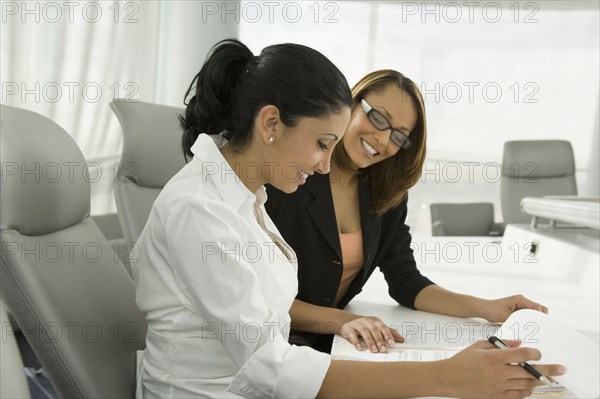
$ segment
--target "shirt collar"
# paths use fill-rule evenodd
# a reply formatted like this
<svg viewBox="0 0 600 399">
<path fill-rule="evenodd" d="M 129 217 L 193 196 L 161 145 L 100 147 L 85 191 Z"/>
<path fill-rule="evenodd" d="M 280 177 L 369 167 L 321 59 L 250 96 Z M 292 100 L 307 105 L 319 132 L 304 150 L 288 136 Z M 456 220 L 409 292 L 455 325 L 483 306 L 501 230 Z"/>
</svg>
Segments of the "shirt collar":
<svg viewBox="0 0 600 399">
<path fill-rule="evenodd" d="M 200 164 L 203 175 L 210 176 L 215 186 L 224 200 L 228 204 L 237 211 L 245 202 L 259 206 L 264 204 L 267 199 L 266 190 L 264 186 L 260 186 L 256 192 L 252 193 L 243 183 L 238 176 L 225 159 L 220 150 L 227 142 L 224 132 L 218 135 L 214 135 L 200 134 L 191 148 L 191 150 L 194 156 L 191 162 Z"/>
</svg>

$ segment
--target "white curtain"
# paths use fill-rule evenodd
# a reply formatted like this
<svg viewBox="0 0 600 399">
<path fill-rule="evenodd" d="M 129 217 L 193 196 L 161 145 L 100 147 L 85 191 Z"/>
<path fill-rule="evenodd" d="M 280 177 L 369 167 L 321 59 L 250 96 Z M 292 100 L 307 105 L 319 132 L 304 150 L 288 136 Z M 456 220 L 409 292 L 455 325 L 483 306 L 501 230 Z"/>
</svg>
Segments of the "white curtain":
<svg viewBox="0 0 600 399">
<path fill-rule="evenodd" d="M 120 133 L 108 105 L 113 98 L 124 97 L 134 100 L 153 100 L 155 92 L 159 6 L 156 2 L 72 2 L 69 8 L 60 2 L 3 2 L 1 56 L 2 103 L 28 109 L 43 114 L 56 122 L 71 134 L 78 144 L 88 161 L 114 156 L 120 152 Z"/>
<path fill-rule="evenodd" d="M 92 191 L 92 215 L 115 212 L 112 184 L 120 156 L 122 143 L 120 126 L 109 107 L 109 101 L 120 98 L 130 101 L 147 101 L 182 106 L 183 95 L 189 83 L 198 70 L 210 47 L 221 38 L 237 36 L 237 25 L 233 23 L 202 23 L 203 2 L 185 1 L 111 1 L 43 2 L 2 1 L 1 54 L 0 60 L 1 100 L 2 104 L 25 108 L 46 116 L 59 124 L 73 137 L 81 149 L 89 166 Z"/>
</svg>

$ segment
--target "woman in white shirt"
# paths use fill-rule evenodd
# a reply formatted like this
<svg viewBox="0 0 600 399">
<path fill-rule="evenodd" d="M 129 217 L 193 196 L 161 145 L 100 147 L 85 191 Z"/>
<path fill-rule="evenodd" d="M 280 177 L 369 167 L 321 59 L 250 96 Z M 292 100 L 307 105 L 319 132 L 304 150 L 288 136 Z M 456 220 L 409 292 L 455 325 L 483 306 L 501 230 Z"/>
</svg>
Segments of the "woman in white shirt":
<svg viewBox="0 0 600 399">
<path fill-rule="evenodd" d="M 289 194 L 314 173 L 327 173 L 332 150 L 343 134 L 350 117 L 351 97 L 347 82 L 339 70 L 320 53 L 304 46 L 285 44 L 267 47 L 256 57 L 240 41 L 226 40 L 216 45 L 185 95 L 193 94 L 182 119 L 184 155 L 192 160 L 165 186 L 153 207 L 147 223 L 139 239 L 139 260 L 133 267 L 138 306 L 147 313 L 148 330 L 138 383 L 138 395 L 147 398 L 202 397 L 405 397 L 409 396 L 526 397 L 537 383 L 526 371 L 509 363 L 539 358 L 539 352 L 528 347 L 494 351 L 490 343 L 480 342 L 447 360 L 436 362 L 363 363 L 331 360 L 329 356 L 311 349 L 290 345 L 287 341 L 290 325 L 289 310 L 297 292 L 296 257 L 264 210 L 266 182 Z M 559 365 L 535 366 L 546 375 L 559 374 Z"/>
</svg>

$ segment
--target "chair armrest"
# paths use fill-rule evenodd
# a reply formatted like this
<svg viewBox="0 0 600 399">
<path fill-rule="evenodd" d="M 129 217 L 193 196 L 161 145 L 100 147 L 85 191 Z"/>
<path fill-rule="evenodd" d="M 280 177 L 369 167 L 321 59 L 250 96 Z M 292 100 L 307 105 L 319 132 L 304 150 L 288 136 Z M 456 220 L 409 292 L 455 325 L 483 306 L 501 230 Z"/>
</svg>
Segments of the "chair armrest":
<svg viewBox="0 0 600 399">
<path fill-rule="evenodd" d="M 443 222 L 438 220 L 432 223 L 432 236 L 445 236 L 446 232 L 445 227 Z"/>
<path fill-rule="evenodd" d="M 506 227 L 504 223 L 493 223 L 490 230 L 489 235 L 492 236 L 503 236 L 505 228 Z"/>
</svg>

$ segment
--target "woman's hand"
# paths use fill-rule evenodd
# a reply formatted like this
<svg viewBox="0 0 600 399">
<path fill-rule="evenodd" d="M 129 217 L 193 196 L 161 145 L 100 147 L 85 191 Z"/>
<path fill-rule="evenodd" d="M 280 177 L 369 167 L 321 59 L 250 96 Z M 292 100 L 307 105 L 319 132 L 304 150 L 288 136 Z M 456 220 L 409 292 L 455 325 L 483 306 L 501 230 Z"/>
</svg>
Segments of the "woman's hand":
<svg viewBox="0 0 600 399">
<path fill-rule="evenodd" d="M 548 313 L 547 307 L 532 301 L 521 295 L 516 295 L 508 297 L 492 300 L 482 300 L 480 311 L 480 316 L 491 322 L 503 322 L 515 311 L 523 309 L 530 309 L 539 311 L 544 313 Z"/>
<path fill-rule="evenodd" d="M 540 352 L 534 348 L 518 347 L 519 341 L 504 340 L 512 349 L 499 350 L 487 341 L 478 341 L 449 359 L 440 362 L 439 374 L 445 385 L 452 389 L 447 393 L 453 396 L 464 398 L 481 398 L 484 391 L 490 398 L 523 398 L 531 395 L 534 388 L 542 384 L 524 369 L 514 363 L 540 359 Z M 565 374 L 565 369 L 560 365 L 547 365 L 535 364 L 535 368 L 544 376 L 555 376 Z"/>
<path fill-rule="evenodd" d="M 404 339 L 397 330 L 389 327 L 378 318 L 373 316 L 367 317 L 358 317 L 342 325 L 340 335 L 347 339 L 359 350 L 363 348 L 361 340 L 365 343 L 367 348 L 374 353 L 380 352 L 385 354 L 389 347 L 396 342 L 404 343 Z"/>
</svg>

